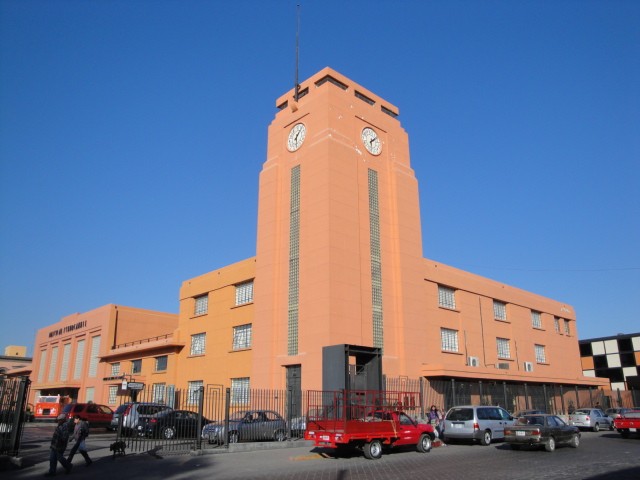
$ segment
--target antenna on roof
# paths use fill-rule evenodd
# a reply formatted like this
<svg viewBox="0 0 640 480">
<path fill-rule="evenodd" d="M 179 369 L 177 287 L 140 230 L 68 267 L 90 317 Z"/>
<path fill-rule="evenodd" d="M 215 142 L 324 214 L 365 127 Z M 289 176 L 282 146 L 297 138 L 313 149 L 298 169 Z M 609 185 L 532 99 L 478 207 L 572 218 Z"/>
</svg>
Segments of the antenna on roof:
<svg viewBox="0 0 640 480">
<path fill-rule="evenodd" d="M 296 36 L 296 49 L 295 72 L 295 84 L 294 99 L 298 103 L 300 86 L 298 81 L 299 59 L 299 40 L 300 18 L 300 4 L 298 4 L 297 7 L 296 17 L 297 21 Z"/>
</svg>

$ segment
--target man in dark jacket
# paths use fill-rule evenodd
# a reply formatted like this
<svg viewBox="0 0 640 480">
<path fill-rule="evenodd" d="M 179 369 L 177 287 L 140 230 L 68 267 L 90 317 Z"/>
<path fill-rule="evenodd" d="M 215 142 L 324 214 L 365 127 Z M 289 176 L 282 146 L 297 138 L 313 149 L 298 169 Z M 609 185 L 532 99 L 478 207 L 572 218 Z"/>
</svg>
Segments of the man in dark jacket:
<svg viewBox="0 0 640 480">
<path fill-rule="evenodd" d="M 69 463 L 72 463 L 75 453 L 79 450 L 85 461 L 87 466 L 91 465 L 92 461 L 89 456 L 86 447 L 85 440 L 89 434 L 89 425 L 86 419 L 76 416 L 74 419 L 74 428 L 72 436 L 75 443 L 70 452 L 67 459 Z"/>
<path fill-rule="evenodd" d="M 60 414 L 57 418 L 57 426 L 52 437 L 50 447 L 50 469 L 44 476 L 56 476 L 57 464 L 58 461 L 65 469 L 66 473 L 70 473 L 73 465 L 63 456 L 69 440 L 69 432 L 67 426 L 66 415 Z"/>
</svg>

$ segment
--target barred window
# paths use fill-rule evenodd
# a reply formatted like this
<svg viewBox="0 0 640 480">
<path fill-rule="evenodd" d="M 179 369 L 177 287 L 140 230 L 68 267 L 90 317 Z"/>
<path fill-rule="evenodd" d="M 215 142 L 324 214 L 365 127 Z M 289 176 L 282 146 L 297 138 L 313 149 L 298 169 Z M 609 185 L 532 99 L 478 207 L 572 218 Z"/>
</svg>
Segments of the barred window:
<svg viewBox="0 0 640 480">
<path fill-rule="evenodd" d="M 166 393 L 166 383 L 157 383 L 152 385 L 152 402 L 164 404 L 166 401 L 165 395 Z"/>
<path fill-rule="evenodd" d="M 165 356 L 160 356 L 155 358 L 155 371 L 157 372 L 166 371 L 167 369 L 168 360 L 168 356 L 164 355 Z"/>
<path fill-rule="evenodd" d="M 108 398 L 107 402 L 109 405 L 113 405 L 117 403 L 117 398 L 118 386 L 112 386 L 114 385 L 110 386 L 109 387 L 108 394 Z"/>
<path fill-rule="evenodd" d="M 454 352 L 458 352 L 458 332 L 459 331 L 445 328 L 441 328 L 441 349 L 444 351 Z"/>
<path fill-rule="evenodd" d="M 510 344 L 509 339 L 501 338 L 497 338 L 497 349 L 498 357 L 507 359 L 511 358 L 510 355 Z"/>
<path fill-rule="evenodd" d="M 131 373 L 134 374 L 140 373 L 142 369 L 142 360 L 140 359 L 136 359 L 131 362 Z"/>
<path fill-rule="evenodd" d="M 506 304 L 503 302 L 499 302 L 501 301 L 494 300 L 493 304 L 494 308 L 494 318 L 498 320 L 505 321 L 507 320 Z"/>
<path fill-rule="evenodd" d="M 566 335 L 570 335 L 570 324 L 569 320 L 564 319 L 564 330 Z"/>
<path fill-rule="evenodd" d="M 234 327 L 233 332 L 233 350 L 245 349 L 251 347 L 252 337 L 252 324 L 243 325 Z"/>
<path fill-rule="evenodd" d="M 204 294 L 194 298 L 195 302 L 194 315 L 203 315 L 208 313 L 208 294 Z"/>
<path fill-rule="evenodd" d="M 63 346 L 63 356 L 61 369 L 60 376 L 60 380 L 65 381 L 68 379 L 69 362 L 71 350 L 71 345 L 72 344 L 68 343 Z"/>
<path fill-rule="evenodd" d="M 554 325 L 556 333 L 560 333 L 559 317 L 554 317 Z"/>
<path fill-rule="evenodd" d="M 111 364 L 111 376 L 118 376 L 120 373 L 120 363 L 118 362 Z"/>
<path fill-rule="evenodd" d="M 200 333 L 191 336 L 191 344 L 190 355 L 201 355 L 205 353 L 206 341 L 206 333 Z"/>
<path fill-rule="evenodd" d="M 81 377 L 84 363 L 84 359 L 85 341 L 84 339 L 78 341 L 76 349 L 76 355 L 74 368 L 73 379 L 80 379 Z"/>
<path fill-rule="evenodd" d="M 445 308 L 452 309 L 456 309 L 455 296 L 455 290 L 451 288 L 439 285 L 438 290 L 439 306 Z"/>
<path fill-rule="evenodd" d="M 531 317 L 532 327 L 534 328 L 541 329 L 542 327 L 541 316 L 540 312 L 535 311 L 531 311 Z"/>
<path fill-rule="evenodd" d="M 231 397 L 230 401 L 231 405 L 247 405 L 249 402 L 249 389 L 250 383 L 248 377 L 241 378 L 231 378 L 231 387 L 230 391 Z"/>
<path fill-rule="evenodd" d="M 100 335 L 92 337 L 92 340 L 90 354 L 89 368 L 88 377 L 97 377 L 97 371 L 99 360 L 99 356 L 101 340 L 101 336 Z"/>
<path fill-rule="evenodd" d="M 236 306 L 245 304 L 253 302 L 253 281 L 249 281 L 241 284 L 236 285 Z"/>
<path fill-rule="evenodd" d="M 202 386 L 203 388 L 203 383 L 202 379 L 197 381 L 190 381 L 188 382 L 187 405 L 197 405 L 199 398 L 199 391 Z"/>
<path fill-rule="evenodd" d="M 545 346 L 536 344 L 535 347 L 535 354 L 536 362 L 539 363 L 546 363 L 546 357 Z"/>
<path fill-rule="evenodd" d="M 57 345 L 52 348 L 51 355 L 51 359 L 49 363 L 48 381 L 52 383 L 55 379 L 55 375 L 57 367 L 58 349 Z"/>
</svg>

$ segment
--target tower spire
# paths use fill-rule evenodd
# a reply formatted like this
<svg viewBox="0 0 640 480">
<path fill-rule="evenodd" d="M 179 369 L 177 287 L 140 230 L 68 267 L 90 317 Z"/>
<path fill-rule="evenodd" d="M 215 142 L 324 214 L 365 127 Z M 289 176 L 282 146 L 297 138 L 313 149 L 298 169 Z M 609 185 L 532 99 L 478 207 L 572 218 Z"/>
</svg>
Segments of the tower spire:
<svg viewBox="0 0 640 480">
<path fill-rule="evenodd" d="M 297 23 L 296 30 L 296 50 L 295 69 L 295 73 L 294 98 L 295 102 L 298 102 L 299 96 L 299 92 L 300 88 L 298 75 L 299 73 L 299 41 L 300 19 L 300 4 L 297 5 L 296 18 Z"/>
</svg>

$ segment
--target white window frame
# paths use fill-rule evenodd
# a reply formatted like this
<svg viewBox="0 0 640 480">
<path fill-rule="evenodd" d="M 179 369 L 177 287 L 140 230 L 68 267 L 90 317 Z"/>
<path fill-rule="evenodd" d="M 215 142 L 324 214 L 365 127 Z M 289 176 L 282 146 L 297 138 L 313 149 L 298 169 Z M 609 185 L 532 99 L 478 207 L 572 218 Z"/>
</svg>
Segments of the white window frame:
<svg viewBox="0 0 640 480">
<path fill-rule="evenodd" d="M 71 343 L 67 343 L 63 345 L 63 355 L 60 376 L 60 381 L 64 381 L 68 380 L 69 366 L 70 357 L 71 351 Z"/>
<path fill-rule="evenodd" d="M 55 380 L 55 376 L 57 367 L 58 351 L 58 347 L 57 345 L 52 347 L 51 352 L 51 359 L 49 363 L 48 381 L 50 382 L 54 382 Z"/>
<path fill-rule="evenodd" d="M 511 359 L 510 350 L 510 339 L 497 337 L 496 340 L 498 358 L 503 359 Z"/>
<path fill-rule="evenodd" d="M 163 372 L 167 370 L 168 368 L 168 355 L 160 355 L 162 356 L 155 357 L 155 372 Z M 165 363 L 164 368 L 160 369 L 159 366 L 160 359 L 165 359 Z"/>
<path fill-rule="evenodd" d="M 120 362 L 115 362 L 111 364 L 111 376 L 119 376 L 120 374 Z"/>
<path fill-rule="evenodd" d="M 194 316 L 204 315 L 208 313 L 208 293 L 194 297 Z"/>
<path fill-rule="evenodd" d="M 560 320 L 558 317 L 554 317 L 554 325 L 556 333 L 560 333 L 560 323 L 559 325 Z"/>
<path fill-rule="evenodd" d="M 190 355 L 193 356 L 200 355 L 204 355 L 206 351 L 206 334 L 205 332 L 191 335 L 191 340 Z"/>
<path fill-rule="evenodd" d="M 166 402 L 166 383 L 156 383 L 152 385 L 152 402 L 156 403 L 165 404 Z"/>
<path fill-rule="evenodd" d="M 570 321 L 566 319 L 564 319 L 564 331 L 566 335 L 571 335 L 570 328 Z"/>
<path fill-rule="evenodd" d="M 534 344 L 536 362 L 539 363 L 547 363 L 546 358 L 546 354 L 545 347 L 544 345 Z"/>
<path fill-rule="evenodd" d="M 237 306 L 247 304 L 253 302 L 253 285 L 254 283 L 252 279 L 251 281 L 241 283 L 236 285 L 235 292 L 235 305 Z"/>
<path fill-rule="evenodd" d="M 458 331 L 453 329 L 441 328 L 441 347 L 442 351 L 451 352 L 459 352 L 458 335 Z"/>
<path fill-rule="evenodd" d="M 85 340 L 86 339 L 82 339 L 77 341 L 76 348 L 76 355 L 74 368 L 73 379 L 77 380 L 81 378 L 84 364 Z"/>
<path fill-rule="evenodd" d="M 131 374 L 140 374 L 142 371 L 142 359 L 136 359 L 131 361 Z M 138 368 L 136 368 L 136 365 L 138 365 Z"/>
<path fill-rule="evenodd" d="M 190 381 L 188 382 L 187 405 L 197 405 L 198 401 L 197 390 L 204 385 L 202 380 L 198 380 L 194 381 Z"/>
<path fill-rule="evenodd" d="M 438 303 L 440 307 L 448 309 L 455 310 L 456 308 L 455 293 L 455 289 L 446 286 L 438 285 Z"/>
<path fill-rule="evenodd" d="M 231 405 L 248 405 L 250 400 L 250 377 L 243 377 L 241 378 L 232 378 L 231 381 L 231 390 L 230 388 L 231 397 L 230 401 Z"/>
<path fill-rule="evenodd" d="M 91 351 L 89 366 L 88 377 L 96 377 L 98 368 L 101 339 L 102 336 L 98 335 L 93 337 L 92 336 Z"/>
<path fill-rule="evenodd" d="M 115 405 L 117 402 L 117 395 L 119 387 L 115 385 L 110 385 L 108 388 L 108 398 L 107 403 L 110 405 Z"/>
<path fill-rule="evenodd" d="M 501 321 L 507 321 L 507 307 L 505 302 L 497 301 L 499 300 L 494 300 L 493 302 L 494 316 L 495 319 Z"/>
<path fill-rule="evenodd" d="M 531 317 L 532 327 L 538 329 L 542 329 L 542 318 L 541 312 L 531 310 Z"/>
<path fill-rule="evenodd" d="M 252 342 L 252 324 L 246 324 L 242 325 L 233 327 L 233 335 L 232 350 L 238 350 L 251 348 Z"/>
</svg>

